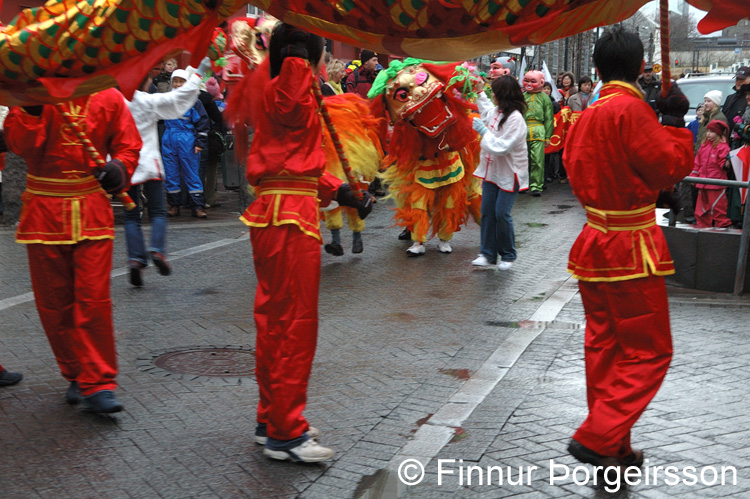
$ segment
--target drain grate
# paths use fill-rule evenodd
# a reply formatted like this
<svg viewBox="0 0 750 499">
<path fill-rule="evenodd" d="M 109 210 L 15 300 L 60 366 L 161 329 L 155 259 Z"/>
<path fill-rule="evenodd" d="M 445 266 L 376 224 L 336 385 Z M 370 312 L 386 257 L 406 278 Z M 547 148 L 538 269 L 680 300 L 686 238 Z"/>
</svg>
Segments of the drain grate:
<svg viewBox="0 0 750 499">
<path fill-rule="evenodd" d="M 168 375 L 173 374 L 190 377 L 231 378 L 254 377 L 256 361 L 254 352 L 248 349 L 232 346 L 219 347 L 215 346 L 196 346 L 152 354 L 149 358 L 138 358 L 139 369 L 154 374 Z"/>
</svg>

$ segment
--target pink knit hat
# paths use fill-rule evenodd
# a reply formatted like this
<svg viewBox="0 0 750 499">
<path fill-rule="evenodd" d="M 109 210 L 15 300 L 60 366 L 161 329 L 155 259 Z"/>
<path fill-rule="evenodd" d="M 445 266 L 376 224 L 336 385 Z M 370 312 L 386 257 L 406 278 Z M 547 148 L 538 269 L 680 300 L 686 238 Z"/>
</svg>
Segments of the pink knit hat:
<svg viewBox="0 0 750 499">
<path fill-rule="evenodd" d="M 206 90 L 213 96 L 215 100 L 222 100 L 223 98 L 219 85 L 215 78 L 211 77 L 205 82 Z"/>
</svg>

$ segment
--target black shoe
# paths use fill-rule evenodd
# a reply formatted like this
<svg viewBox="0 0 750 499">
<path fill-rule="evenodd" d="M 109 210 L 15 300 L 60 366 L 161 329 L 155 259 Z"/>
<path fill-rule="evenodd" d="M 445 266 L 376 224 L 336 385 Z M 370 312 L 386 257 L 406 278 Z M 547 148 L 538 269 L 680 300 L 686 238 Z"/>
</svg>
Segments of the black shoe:
<svg viewBox="0 0 750 499">
<path fill-rule="evenodd" d="M 633 449 L 629 455 L 621 459 L 622 464 L 626 467 L 642 467 L 644 462 L 644 454 L 642 450 Z"/>
<path fill-rule="evenodd" d="M 536 197 L 540 197 L 541 195 L 541 191 L 532 191 L 531 194 L 531 196 Z"/>
<path fill-rule="evenodd" d="M 154 264 L 158 268 L 160 275 L 167 276 L 171 274 L 171 266 L 167 261 L 165 256 L 161 253 L 155 252 L 151 252 L 151 258 Z"/>
<path fill-rule="evenodd" d="M 352 247 L 352 253 L 357 254 L 362 253 L 363 251 L 363 242 L 361 238 L 353 240 Z"/>
<path fill-rule="evenodd" d="M 83 400 L 81 393 L 80 388 L 77 381 L 71 381 L 70 385 L 65 394 L 65 399 L 66 403 L 71 405 L 75 405 L 79 403 Z"/>
<path fill-rule="evenodd" d="M 617 457 L 607 456 L 603 456 L 588 448 L 574 439 L 572 439 L 568 447 L 568 452 L 580 462 L 590 464 L 604 468 L 611 467 L 619 467 L 622 463 Z"/>
<path fill-rule="evenodd" d="M 129 263 L 130 281 L 131 285 L 137 287 L 141 287 L 143 283 L 142 278 L 142 270 L 146 266 L 140 262 L 132 259 Z"/>
<path fill-rule="evenodd" d="M 398 240 L 411 240 L 411 232 L 409 229 L 405 228 L 398 236 Z"/>
<path fill-rule="evenodd" d="M 115 413 L 123 410 L 123 406 L 116 398 L 113 391 L 109 390 L 103 390 L 93 394 L 93 395 L 83 398 L 83 407 L 89 411 L 99 413 Z"/>
<path fill-rule="evenodd" d="M 343 246 L 342 248 L 341 244 L 335 243 L 329 243 L 324 246 L 325 251 L 330 254 L 334 256 L 342 256 L 344 253 Z"/>
<path fill-rule="evenodd" d="M 23 374 L 16 372 L 11 372 L 7 370 L 3 369 L 0 373 L 0 387 L 12 386 L 18 384 L 23 378 Z"/>
<path fill-rule="evenodd" d="M 686 216 L 685 218 L 685 222 L 688 224 L 692 224 L 691 225 L 696 223 L 696 218 L 694 217 L 690 217 Z"/>
</svg>

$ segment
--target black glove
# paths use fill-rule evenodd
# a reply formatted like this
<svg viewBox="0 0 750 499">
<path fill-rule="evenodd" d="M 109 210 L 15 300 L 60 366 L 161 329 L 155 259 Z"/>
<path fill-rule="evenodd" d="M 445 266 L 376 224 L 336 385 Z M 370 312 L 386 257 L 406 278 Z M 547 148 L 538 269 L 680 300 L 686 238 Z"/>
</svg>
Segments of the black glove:
<svg viewBox="0 0 750 499">
<path fill-rule="evenodd" d="M 29 114 L 37 117 L 41 116 L 43 110 L 43 106 L 41 105 L 37 105 L 35 106 L 23 106 L 23 109 Z"/>
<path fill-rule="evenodd" d="M 372 196 L 368 193 L 370 192 L 362 191 L 363 196 L 360 201 L 353 193 L 349 184 L 343 183 L 337 191 L 336 201 L 342 206 L 351 207 L 357 209 L 359 217 L 364 220 L 373 209 Z"/>
<path fill-rule="evenodd" d="M 662 97 L 661 93 L 658 94 L 656 101 L 657 109 L 661 112 L 663 125 L 681 128 L 685 127 L 684 116 L 689 109 L 690 105 L 688 100 L 684 94 L 676 84 L 672 84 L 669 92 L 666 98 Z"/>
<path fill-rule="evenodd" d="M 670 189 L 660 190 L 656 202 L 656 208 L 667 208 L 671 209 L 673 213 L 678 214 L 681 208 L 680 199 L 674 187 Z"/>
<path fill-rule="evenodd" d="M 116 159 L 113 159 L 106 163 L 103 167 L 94 169 L 94 174 L 104 190 L 110 194 L 115 194 L 124 190 L 128 183 L 128 174 L 127 170 L 122 162 Z"/>
</svg>

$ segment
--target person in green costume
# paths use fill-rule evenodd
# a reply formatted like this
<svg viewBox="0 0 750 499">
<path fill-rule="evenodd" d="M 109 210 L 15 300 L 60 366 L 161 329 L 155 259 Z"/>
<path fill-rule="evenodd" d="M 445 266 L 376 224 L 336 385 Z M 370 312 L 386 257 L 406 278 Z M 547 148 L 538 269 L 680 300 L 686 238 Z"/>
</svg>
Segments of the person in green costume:
<svg viewBox="0 0 750 499">
<path fill-rule="evenodd" d="M 533 70 L 526 73 L 523 78 L 524 95 L 528 108 L 524 116 L 528 127 L 527 138 L 530 183 L 529 187 L 532 196 L 539 197 L 544 186 L 544 148 L 548 145 L 553 132 L 553 121 L 554 117 L 551 102 L 547 95 L 541 92 L 544 84 L 544 77 L 542 72 Z"/>
</svg>

